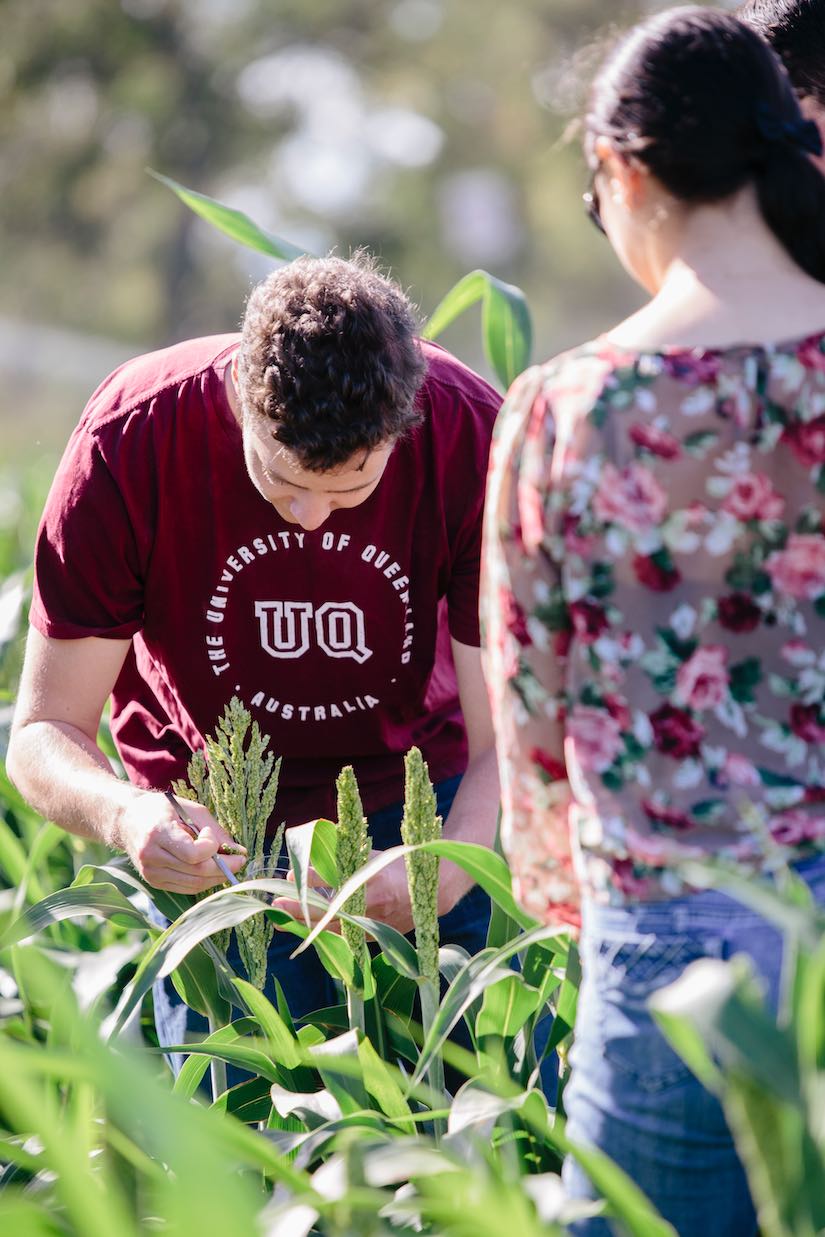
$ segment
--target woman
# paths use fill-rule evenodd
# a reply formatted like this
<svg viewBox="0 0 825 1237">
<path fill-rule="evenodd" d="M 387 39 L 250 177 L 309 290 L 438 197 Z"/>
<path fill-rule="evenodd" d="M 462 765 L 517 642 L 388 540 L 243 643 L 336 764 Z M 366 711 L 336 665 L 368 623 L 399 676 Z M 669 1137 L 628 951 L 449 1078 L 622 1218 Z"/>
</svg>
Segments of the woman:
<svg viewBox="0 0 825 1237">
<path fill-rule="evenodd" d="M 670 10 L 636 27 L 614 53 L 595 83 L 585 142 L 593 179 L 587 207 L 628 271 L 652 296 L 644 308 L 600 338 L 522 377 L 501 417 L 488 502 L 484 607 L 504 798 L 504 837 L 522 903 L 539 918 L 577 923 L 581 900 L 583 980 L 571 1083 L 566 1094 L 570 1139 L 597 1144 L 623 1167 L 683 1235 L 743 1237 L 756 1231 L 753 1205 L 718 1103 L 703 1090 L 652 1023 L 645 1002 L 696 958 L 748 952 L 775 1003 L 782 944 L 768 924 L 720 893 L 690 891 L 679 872 L 682 859 L 721 858 L 757 875 L 791 861 L 825 902 L 825 181 L 811 159 L 822 150 L 817 127 L 803 118 L 785 72 L 765 43 L 730 15 L 693 7 Z M 588 1197 L 591 1188 L 574 1164 L 564 1172 L 571 1194 Z M 573 1228 L 592 1237 L 612 1231 L 603 1218 Z"/>
</svg>

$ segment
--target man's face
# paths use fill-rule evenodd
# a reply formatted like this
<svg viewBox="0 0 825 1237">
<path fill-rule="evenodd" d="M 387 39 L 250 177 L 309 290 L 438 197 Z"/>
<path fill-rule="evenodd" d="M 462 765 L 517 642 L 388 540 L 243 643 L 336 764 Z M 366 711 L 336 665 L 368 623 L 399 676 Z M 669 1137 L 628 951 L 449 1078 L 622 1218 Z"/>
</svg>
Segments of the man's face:
<svg viewBox="0 0 825 1237">
<path fill-rule="evenodd" d="M 283 520 L 309 531 L 319 528 L 336 509 L 356 507 L 365 501 L 375 490 L 383 474 L 393 447 L 391 442 L 367 452 L 362 452 L 343 464 L 325 472 L 311 471 L 301 467 L 292 452 L 273 439 L 271 425 L 266 419 L 244 416 L 242 429 L 245 463 L 250 478 L 258 491 L 276 510 Z"/>
</svg>

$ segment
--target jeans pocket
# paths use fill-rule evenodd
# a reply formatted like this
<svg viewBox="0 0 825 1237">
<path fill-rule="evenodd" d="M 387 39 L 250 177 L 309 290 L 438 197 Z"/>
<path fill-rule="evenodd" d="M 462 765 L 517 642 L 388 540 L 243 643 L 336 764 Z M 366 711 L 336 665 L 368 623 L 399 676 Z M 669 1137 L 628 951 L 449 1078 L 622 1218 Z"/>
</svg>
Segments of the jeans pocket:
<svg viewBox="0 0 825 1237">
<path fill-rule="evenodd" d="M 698 938 L 689 936 L 662 936 L 650 934 L 614 939 L 601 938 L 592 958 L 599 1034 L 605 1059 L 643 1091 L 655 1092 L 678 1086 L 694 1075 L 669 1044 L 650 1013 L 647 1003 L 653 994 L 677 979 L 688 964 L 707 954 Z"/>
</svg>

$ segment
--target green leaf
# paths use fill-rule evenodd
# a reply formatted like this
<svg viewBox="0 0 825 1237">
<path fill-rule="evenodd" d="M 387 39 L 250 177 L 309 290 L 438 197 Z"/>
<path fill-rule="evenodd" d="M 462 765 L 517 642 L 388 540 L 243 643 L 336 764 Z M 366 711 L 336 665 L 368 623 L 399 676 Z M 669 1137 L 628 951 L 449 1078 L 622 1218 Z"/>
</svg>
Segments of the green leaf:
<svg viewBox="0 0 825 1237">
<path fill-rule="evenodd" d="M 210 936 L 228 927 L 234 927 L 256 914 L 271 912 L 269 894 L 294 898 L 294 885 L 282 879 L 267 878 L 243 882 L 228 889 L 221 889 L 191 906 L 157 938 L 144 957 L 132 982 L 124 991 L 116 1011 L 114 1035 L 121 1031 L 155 981 L 174 971 L 192 949 Z M 325 900 L 309 895 L 318 904 L 325 906 Z"/>
<path fill-rule="evenodd" d="M 296 953 L 302 952 L 341 910 L 344 904 L 354 891 L 390 864 L 417 849 L 422 849 L 436 854 L 455 863 L 470 875 L 510 917 L 526 929 L 535 928 L 535 920 L 524 912 L 513 898 L 510 873 L 505 861 L 493 851 L 476 843 L 456 842 L 443 840 L 419 844 L 417 848 L 405 846 L 394 847 L 376 856 L 340 889 L 321 919 Z M 367 930 L 379 939 L 371 921 L 359 919 L 355 921 L 369 926 Z"/>
<path fill-rule="evenodd" d="M 766 768 L 757 766 L 757 770 L 761 781 L 764 786 L 779 788 L 793 788 L 802 787 L 803 783 L 796 778 L 789 775 L 777 773 Z"/>
<path fill-rule="evenodd" d="M 173 1092 L 180 1095 L 189 1100 L 193 1098 L 204 1076 L 209 1068 L 210 1059 L 207 1055 L 191 1054 L 185 1061 L 173 1085 Z M 205 1043 L 225 1044 L 237 1041 L 240 1037 L 234 1025 L 230 1023 L 218 1029 L 209 1036 Z"/>
<path fill-rule="evenodd" d="M 690 808 L 690 815 L 698 821 L 712 822 L 720 818 L 724 813 L 726 809 L 726 801 L 721 799 L 706 799 L 692 804 Z"/>
<path fill-rule="evenodd" d="M 209 1060 L 217 1059 L 274 1082 L 282 1082 L 282 1075 L 277 1064 L 270 1059 L 265 1052 L 240 1038 L 236 1039 L 230 1043 L 223 1043 L 212 1037 L 199 1041 L 186 1041 L 185 1043 L 168 1045 L 154 1051 L 158 1053 L 176 1053 L 205 1055 Z"/>
<path fill-rule="evenodd" d="M 174 180 L 151 169 L 147 169 L 150 175 L 175 193 L 186 206 L 217 229 L 241 245 L 285 262 L 289 262 L 305 255 L 306 251 L 261 228 L 242 211 L 226 206 L 215 199 L 185 187 Z"/>
<path fill-rule="evenodd" d="M 248 1125 L 267 1122 L 272 1111 L 272 1101 L 270 1093 L 270 1085 L 266 1079 L 255 1077 L 244 1081 L 232 1087 L 219 1096 L 212 1106 L 214 1110 L 227 1113 Z"/>
<path fill-rule="evenodd" d="M 189 1007 L 208 1018 L 213 1018 L 216 1023 L 225 1023 L 230 1017 L 230 1005 L 220 994 L 214 964 L 203 946 L 196 946 L 178 966 L 172 974 L 171 978 L 177 992 Z"/>
<path fill-rule="evenodd" d="M 762 676 L 761 662 L 759 658 L 750 657 L 730 667 L 730 689 L 733 699 L 739 703 L 752 703 L 755 699 L 754 690 L 761 680 Z"/>
<path fill-rule="evenodd" d="M 325 819 L 319 819 L 314 822 L 310 859 L 312 866 L 324 882 L 332 888 L 337 882 L 337 827 L 333 821 Z"/>
<path fill-rule="evenodd" d="M 270 1045 L 274 1059 L 291 1071 L 301 1064 L 301 1056 L 297 1042 L 288 1031 L 277 1011 L 263 994 L 255 987 L 241 978 L 234 981 L 251 1015 L 260 1027 Z"/>
<path fill-rule="evenodd" d="M 532 339 L 532 328 L 529 310 L 523 293 L 515 286 L 504 282 L 482 270 L 476 270 L 463 277 L 444 297 L 431 316 L 423 333 L 425 339 L 434 339 L 459 316 L 480 300 L 482 304 L 482 330 L 485 355 L 504 386 L 508 388 L 529 363 Z"/>
<path fill-rule="evenodd" d="M 485 355 L 503 384 L 507 389 L 529 364 L 532 342 L 532 324 L 526 300 L 521 289 L 488 275 L 482 307 L 482 326 Z"/>
<path fill-rule="evenodd" d="M 132 927 L 147 928 L 151 926 L 146 917 L 136 909 L 121 892 L 110 883 L 100 883 L 57 891 L 30 908 L 7 929 L 0 941 L 0 950 L 40 931 L 50 924 L 90 915 Z"/>
<path fill-rule="evenodd" d="M 308 926 L 310 922 L 309 901 L 311 856 L 316 822 L 312 821 L 303 825 L 291 827 L 286 833 L 286 845 L 294 882 L 294 892 L 300 904 L 304 921 Z"/>
<path fill-rule="evenodd" d="M 699 458 L 703 458 L 707 452 L 718 440 L 718 434 L 713 431 L 701 430 L 690 433 L 683 439 L 683 447 L 690 454 Z"/>
<path fill-rule="evenodd" d="M 510 1039 L 522 1028 L 527 1020 L 537 1009 L 540 998 L 540 992 L 526 983 L 521 975 L 514 974 L 497 982 L 485 990 L 481 1009 L 476 1020 L 476 1033 L 478 1037 L 494 1035 Z"/>
<path fill-rule="evenodd" d="M 511 958 L 534 942 L 554 938 L 567 930 L 537 924 L 522 936 L 496 951 L 484 950 L 468 960 L 450 985 L 433 1020 L 421 1051 L 413 1078 L 415 1084 L 425 1075 L 434 1056 L 442 1047 L 452 1029 L 477 997 L 481 996 L 490 985 L 511 977 L 524 984 L 523 976 L 510 972 L 509 965 Z M 429 843 L 428 847 L 445 843 Z"/>
<path fill-rule="evenodd" d="M 18 886 L 26 869 L 26 855 L 25 850 L 19 838 L 6 821 L 0 819 L 0 868 L 5 878 L 4 884 L 8 887 Z"/>
<path fill-rule="evenodd" d="M 484 297 L 485 271 L 476 270 L 463 277 L 442 299 L 430 317 L 422 334 L 425 339 L 433 340 L 440 334 L 458 317 Z"/>
<path fill-rule="evenodd" d="M 699 642 L 695 639 L 681 640 L 672 628 L 660 626 L 656 628 L 657 633 L 669 651 L 681 662 L 690 658 L 696 650 Z M 667 555 L 667 563 L 659 563 L 665 569 L 672 568 L 672 561 Z M 651 557 L 655 559 L 657 555 Z"/>
<path fill-rule="evenodd" d="M 369 1039 L 362 1039 L 358 1045 L 358 1058 L 362 1067 L 364 1084 L 367 1090 L 378 1103 L 382 1111 L 396 1123 L 399 1128 L 411 1134 L 415 1132 L 415 1126 L 409 1119 L 412 1114 L 409 1106 L 393 1073 L 375 1051 Z"/>
</svg>

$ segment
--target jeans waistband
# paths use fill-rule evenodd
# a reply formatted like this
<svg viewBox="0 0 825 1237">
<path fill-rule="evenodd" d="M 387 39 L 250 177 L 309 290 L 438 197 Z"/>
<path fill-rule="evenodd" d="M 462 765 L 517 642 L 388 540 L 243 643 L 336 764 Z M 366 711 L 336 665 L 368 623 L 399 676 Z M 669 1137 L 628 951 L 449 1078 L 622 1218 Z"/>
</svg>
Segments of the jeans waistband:
<svg viewBox="0 0 825 1237">
<path fill-rule="evenodd" d="M 586 934 L 609 935 L 619 932 L 654 933 L 682 933 L 691 930 L 721 928 L 733 919 L 761 918 L 754 910 L 728 894 L 716 889 L 707 889 L 675 898 L 656 901 L 627 903 L 619 906 L 606 905 L 589 898 L 583 900 L 583 930 Z M 825 851 L 792 865 L 792 870 L 811 885 L 825 881 Z M 765 879 L 754 876 L 754 881 Z"/>
</svg>

